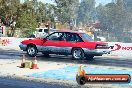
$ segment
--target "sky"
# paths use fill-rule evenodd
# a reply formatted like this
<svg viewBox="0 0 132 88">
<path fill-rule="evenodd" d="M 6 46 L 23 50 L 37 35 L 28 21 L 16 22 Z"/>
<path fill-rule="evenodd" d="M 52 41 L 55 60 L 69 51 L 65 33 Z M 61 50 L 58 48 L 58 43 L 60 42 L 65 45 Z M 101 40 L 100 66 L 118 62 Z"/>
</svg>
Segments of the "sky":
<svg viewBox="0 0 132 88">
<path fill-rule="evenodd" d="M 104 5 L 112 1 L 113 0 L 94 0 L 96 1 L 96 5 L 97 7 L 99 3 L 103 4 Z M 54 2 L 54 0 L 37 0 L 45 3 L 49 3 L 53 4 Z M 24 2 L 24 0 L 21 0 L 21 2 Z M 80 1 L 81 1 L 82 0 L 80 0 Z"/>
<path fill-rule="evenodd" d="M 113 0 L 94 0 L 96 1 L 96 5 L 98 5 L 100 3 L 104 5 L 112 1 Z M 41 1 L 45 3 L 54 3 L 54 0 L 39 0 L 37 1 Z"/>
<path fill-rule="evenodd" d="M 96 5 L 98 5 L 100 3 L 104 5 L 111 2 L 113 0 L 94 0 L 96 1 Z"/>
</svg>

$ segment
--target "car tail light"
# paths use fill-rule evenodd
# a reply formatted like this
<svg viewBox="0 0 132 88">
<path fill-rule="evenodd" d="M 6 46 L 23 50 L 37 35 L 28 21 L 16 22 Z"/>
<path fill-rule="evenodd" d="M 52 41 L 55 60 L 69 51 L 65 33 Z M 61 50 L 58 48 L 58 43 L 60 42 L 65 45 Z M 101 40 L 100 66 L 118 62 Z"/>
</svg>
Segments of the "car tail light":
<svg viewBox="0 0 132 88">
<path fill-rule="evenodd" d="M 96 49 L 109 49 L 110 47 L 109 48 L 108 44 L 97 44 L 96 47 Z"/>
</svg>

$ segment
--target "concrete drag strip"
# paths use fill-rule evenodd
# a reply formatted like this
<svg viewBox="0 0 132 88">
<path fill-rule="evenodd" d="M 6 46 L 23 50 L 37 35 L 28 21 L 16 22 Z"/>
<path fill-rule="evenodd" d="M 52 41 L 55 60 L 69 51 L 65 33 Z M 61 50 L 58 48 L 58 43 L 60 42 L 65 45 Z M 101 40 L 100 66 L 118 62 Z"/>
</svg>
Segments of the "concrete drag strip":
<svg viewBox="0 0 132 88">
<path fill-rule="evenodd" d="M 3 87 L 6 88 L 69 88 L 72 86 L 68 85 L 64 85 L 63 83 L 63 85 L 58 83 L 54 83 L 42 82 L 37 82 L 33 81 L 29 80 L 31 81 L 25 79 L 25 80 L 16 79 L 6 78 L 0 78 L 0 87 L 3 88 Z"/>
<path fill-rule="evenodd" d="M 62 80 L 48 79 L 40 78 L 28 77 L 22 76 L 24 77 L 20 76 L 5 76 L 7 77 L 2 76 L 2 78 L 0 75 L 0 85 L 1 83 L 0 87 L 3 88 L 120 88 L 117 86 L 111 86 L 110 84 L 106 85 L 108 84 L 87 84 L 82 86 L 78 85 L 75 81 L 66 81 Z M 119 87 L 122 88 L 132 88 L 130 87 Z"/>
<path fill-rule="evenodd" d="M 57 88 L 80 88 L 132 88 L 131 86 L 125 85 L 119 86 L 121 85 L 105 84 L 87 84 L 83 86 L 79 86 L 74 78 L 78 68 L 78 66 L 83 65 L 87 73 L 101 73 L 99 72 L 106 73 L 120 73 L 122 74 L 127 73 L 132 74 L 131 63 L 132 60 L 128 58 L 124 59 L 125 58 L 121 58 L 113 57 L 115 58 L 109 57 L 97 57 L 93 58 L 95 59 L 94 61 L 82 60 L 71 60 L 71 58 L 66 56 L 51 56 L 50 58 L 46 58 L 41 55 L 41 54 L 37 56 L 38 65 L 39 69 L 20 68 L 16 66 L 20 66 L 22 61 L 22 56 L 23 52 L 19 51 L 0 51 L 0 58 L 0 79 L 4 79 L 9 78 L 9 80 L 22 80 L 22 83 L 29 82 L 29 84 L 26 84 L 23 86 L 17 87 L 15 86 L 18 84 L 9 86 L 9 88 L 26 88 L 26 87 L 25 85 L 29 85 L 31 80 L 31 86 L 36 83 L 37 81 L 38 85 L 42 85 L 35 88 L 43 88 L 42 86 L 44 86 L 41 84 L 49 85 L 46 87 L 45 85 L 44 88 L 46 88 L 52 87 L 54 88 L 58 87 Z M 26 56 L 27 59 L 25 60 L 29 61 L 33 61 L 31 57 Z M 3 83 L 6 87 L 6 82 L 3 81 L 5 83 Z M 7 84 L 11 82 L 7 81 Z M 15 82 L 14 82 L 10 84 L 15 84 Z M 33 88 L 35 87 L 31 87 L 29 86 L 29 88 Z M 129 65 L 125 67 L 124 65 Z M 2 84 L 2 81 L 1 82 L 0 84 Z M 21 56 L 21 57 L 19 56 L 20 54 Z M 0 88 L 2 88 L 1 85 Z M 12 55 L 14 54 L 15 56 Z M 52 85 L 54 86 L 49 86 Z M 32 83 L 33 80 L 33 84 Z M 6 88 L 5 86 L 4 88 Z M 109 64 L 111 65 L 108 65 Z M 116 66 L 117 65 L 119 66 Z M 54 78 L 55 77 L 57 78 Z"/>
<path fill-rule="evenodd" d="M 9 80 L 7 79 L 8 81 L 4 82 L 4 80 L 0 81 L 4 83 L 5 87 L 7 82 L 7 84 L 8 85 L 11 85 L 11 87 L 9 86 L 9 88 L 14 88 L 15 84 L 17 85 L 17 81 L 16 83 L 11 81 L 11 84 L 9 81 L 10 79 L 15 79 L 22 80 L 22 82 L 23 84 L 20 84 L 20 87 L 18 88 L 26 88 L 26 87 L 29 88 L 65 88 L 65 87 L 68 88 L 107 88 L 105 87 L 110 88 L 112 87 L 113 88 L 116 86 L 98 84 L 94 85 L 95 84 L 87 84 L 83 86 L 79 86 L 75 80 L 67 80 L 59 79 L 55 79 L 51 77 L 44 78 L 42 77 L 43 78 L 35 77 L 31 77 L 27 75 L 31 74 L 51 71 L 54 70 L 58 70 L 57 73 L 59 73 L 59 69 L 67 68 L 67 66 L 74 66 L 72 67 L 76 66 L 75 68 L 70 71 L 70 70 L 67 71 L 69 74 L 67 74 L 67 78 L 69 76 L 70 79 L 69 73 L 70 74 L 71 71 L 74 70 L 73 73 L 76 71 L 77 71 L 77 67 L 82 64 L 76 64 L 60 62 L 43 61 L 39 61 L 38 64 L 38 65 L 40 69 L 36 69 L 22 68 L 18 68 L 17 66 L 21 64 L 21 60 L 19 59 L 0 59 L 0 65 L 1 63 L 0 68 L 1 68 L 0 71 L 0 77 L 4 79 L 6 78 L 9 78 Z M 31 87 L 35 85 L 32 84 L 36 84 L 37 83 L 32 83 L 30 84 L 30 80 L 31 81 L 39 83 L 37 84 L 42 86 Z M 93 65 L 87 65 L 87 66 L 95 68 L 98 67 L 99 69 L 99 66 Z M 46 87 L 47 86 L 42 87 L 44 86 L 42 84 L 45 84 L 46 82 L 48 86 Z M 72 74 L 71 74 L 72 78 L 76 76 Z M 60 75 L 66 77 L 66 75 L 64 74 Z M 31 85 L 30 87 L 26 86 L 25 85 Z M 49 75 L 53 74 L 55 75 L 54 73 L 49 74 L 49 73 L 46 75 L 50 74 Z M 28 83 L 29 81 L 29 84 L 25 84 L 26 83 Z M 3 83 L 0 83 L 0 85 L 1 84 Z M 125 87 L 128 88 L 130 87 Z M 19 82 L 21 83 L 21 81 Z M 41 82 L 43 83 L 41 84 Z M 22 86 L 24 85 L 24 87 Z M 15 87 L 17 88 L 19 87 Z M 24 82 L 23 81 L 24 79 Z M 28 82 L 25 82 L 26 81 Z"/>
</svg>

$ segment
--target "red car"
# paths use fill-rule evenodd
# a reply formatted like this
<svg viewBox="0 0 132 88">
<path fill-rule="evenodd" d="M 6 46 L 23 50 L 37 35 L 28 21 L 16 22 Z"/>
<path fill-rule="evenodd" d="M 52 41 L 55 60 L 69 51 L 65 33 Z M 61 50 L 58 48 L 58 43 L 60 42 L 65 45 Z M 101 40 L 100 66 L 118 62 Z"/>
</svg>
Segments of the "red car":
<svg viewBox="0 0 132 88">
<path fill-rule="evenodd" d="M 47 38 L 41 39 L 34 39 L 26 40 L 22 41 L 20 45 L 19 46 L 21 50 L 26 51 L 27 51 L 27 54 L 32 57 L 36 56 L 38 52 L 43 52 L 41 53 L 45 54 L 43 55 L 48 57 L 50 53 L 51 54 L 56 54 L 69 55 L 73 55 L 71 56 L 75 59 L 82 59 L 84 58 L 91 59 L 95 56 L 102 56 L 104 54 L 110 53 L 109 47 L 107 43 L 101 42 L 97 42 L 93 41 L 91 37 L 85 33 L 75 32 L 67 32 L 61 31 L 63 32 L 55 32 L 46 37 Z"/>
</svg>

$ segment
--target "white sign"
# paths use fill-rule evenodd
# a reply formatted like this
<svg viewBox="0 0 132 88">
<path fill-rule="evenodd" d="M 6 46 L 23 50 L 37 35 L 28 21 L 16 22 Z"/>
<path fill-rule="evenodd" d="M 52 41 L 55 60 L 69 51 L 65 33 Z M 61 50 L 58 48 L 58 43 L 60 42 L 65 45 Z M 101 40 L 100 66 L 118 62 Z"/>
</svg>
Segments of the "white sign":
<svg viewBox="0 0 132 88">
<path fill-rule="evenodd" d="M 111 42 L 107 43 L 111 46 L 113 46 L 113 48 L 111 54 L 112 55 L 126 56 L 128 56 L 132 57 L 132 43 L 126 43 L 114 42 Z"/>
</svg>

